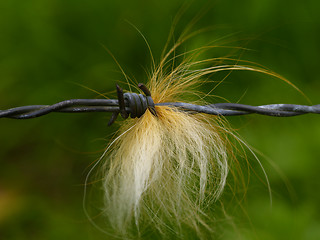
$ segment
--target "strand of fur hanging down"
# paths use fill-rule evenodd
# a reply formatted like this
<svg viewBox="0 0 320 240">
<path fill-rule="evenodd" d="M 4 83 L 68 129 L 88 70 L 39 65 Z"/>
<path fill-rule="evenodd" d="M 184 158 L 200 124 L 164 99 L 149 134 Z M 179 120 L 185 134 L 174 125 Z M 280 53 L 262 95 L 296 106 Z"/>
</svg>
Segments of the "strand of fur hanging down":
<svg viewBox="0 0 320 240">
<path fill-rule="evenodd" d="M 102 177 L 104 197 L 104 207 L 102 211 L 107 219 L 108 233 L 117 238 L 130 239 L 142 238 L 150 236 L 154 239 L 174 238 L 187 239 L 209 239 L 215 229 L 215 212 L 214 207 L 226 186 L 230 165 L 237 161 L 232 151 L 233 145 L 230 141 L 230 136 L 237 138 L 235 134 L 229 129 L 223 116 L 241 115 L 255 113 L 273 116 L 294 116 L 309 113 L 320 114 L 320 105 L 311 106 L 287 104 L 275 104 L 259 106 L 250 106 L 241 104 L 229 103 L 210 104 L 201 100 L 205 95 L 194 90 L 205 81 L 203 77 L 219 71 L 247 70 L 263 73 L 281 78 L 272 72 L 258 68 L 236 65 L 227 65 L 207 67 L 194 70 L 189 68 L 208 62 L 208 60 L 196 62 L 184 61 L 175 68 L 170 71 L 165 70 L 166 61 L 173 50 L 171 50 L 154 70 L 146 85 L 139 84 L 139 88 L 143 91 L 144 95 L 130 92 L 124 93 L 121 88 L 117 86 L 118 99 L 76 99 L 64 101 L 53 105 L 36 105 L 14 108 L 0 111 L 0 118 L 6 118 L 26 119 L 42 116 L 52 112 L 113 112 L 109 124 L 113 123 L 119 114 L 125 119 L 122 123 L 116 138 L 107 148 L 102 169 Z M 196 96 L 200 101 L 188 103 L 187 94 Z"/>
</svg>

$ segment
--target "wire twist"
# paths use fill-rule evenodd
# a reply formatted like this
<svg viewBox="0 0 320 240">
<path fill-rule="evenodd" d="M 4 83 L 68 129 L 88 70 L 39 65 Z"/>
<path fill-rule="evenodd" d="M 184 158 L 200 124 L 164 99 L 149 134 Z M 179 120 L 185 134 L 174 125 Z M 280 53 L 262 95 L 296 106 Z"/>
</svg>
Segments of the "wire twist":
<svg viewBox="0 0 320 240">
<path fill-rule="evenodd" d="M 320 104 L 311 106 L 306 105 L 284 104 L 273 104 L 257 106 L 253 106 L 235 103 L 220 103 L 205 105 L 199 105 L 181 102 L 154 103 L 150 92 L 145 85 L 140 83 L 138 86 L 144 94 L 138 94 L 129 92 L 123 93 L 123 89 L 116 85 L 118 99 L 75 99 L 67 100 L 51 105 L 34 105 L 12 108 L 5 110 L 0 110 L 0 118 L 24 119 L 28 119 L 42 116 L 52 112 L 72 113 L 87 112 L 112 112 L 112 115 L 108 124 L 109 125 L 113 124 L 119 114 L 125 119 L 129 117 L 134 118 L 140 118 L 148 109 L 154 116 L 158 117 L 155 106 L 168 106 L 181 111 L 186 111 L 192 113 L 192 114 L 201 113 L 224 116 L 231 116 L 251 114 L 258 114 L 279 117 L 287 117 L 300 115 L 309 113 L 320 114 Z"/>
<path fill-rule="evenodd" d="M 149 109 L 151 113 L 155 116 L 157 116 L 154 103 L 150 92 L 144 84 L 140 83 L 139 82 L 138 86 L 144 93 L 145 95 L 127 92 L 128 93 L 123 93 L 122 87 L 121 89 L 119 85 L 116 85 L 118 100 L 119 109 L 118 111 L 114 111 L 110 119 L 108 124 L 109 126 L 113 124 L 117 117 L 119 113 L 125 119 L 129 117 L 134 118 L 139 118 L 144 114 L 147 109 Z M 129 110 L 125 108 L 128 106 Z"/>
</svg>

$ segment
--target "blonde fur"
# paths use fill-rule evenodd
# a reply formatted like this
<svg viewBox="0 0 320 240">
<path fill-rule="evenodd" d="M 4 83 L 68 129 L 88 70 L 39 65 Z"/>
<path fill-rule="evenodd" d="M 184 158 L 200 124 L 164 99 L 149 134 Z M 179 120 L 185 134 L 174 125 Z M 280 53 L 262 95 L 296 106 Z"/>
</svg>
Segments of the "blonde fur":
<svg viewBox="0 0 320 240">
<path fill-rule="evenodd" d="M 225 127 L 223 119 L 216 116 L 183 112 L 177 109 L 164 106 L 156 106 L 158 117 L 153 116 L 148 110 L 140 119 L 128 119 L 121 123 L 119 133 L 120 137 L 115 141 L 103 167 L 104 176 L 103 183 L 105 211 L 108 221 L 115 233 L 124 238 L 133 238 L 142 237 L 150 233 L 161 238 L 177 237 L 185 239 L 189 236 L 194 236 L 200 239 L 208 239 L 214 230 L 214 203 L 221 195 L 226 185 L 227 176 L 229 171 L 229 162 L 234 160 L 231 145 L 228 139 L 230 130 Z M 168 102 L 186 101 L 185 96 L 192 95 L 197 98 L 197 103 L 206 103 L 202 100 L 205 95 L 196 91 L 197 87 L 205 82 L 204 76 L 220 71 L 245 70 L 261 72 L 274 76 L 280 77 L 267 70 L 257 67 L 250 67 L 245 64 L 240 65 L 238 60 L 227 58 L 221 58 L 198 61 L 193 59 L 199 56 L 193 52 L 189 57 L 183 55 L 184 59 L 179 64 L 175 63 L 176 57 L 170 58 L 182 41 L 178 41 L 162 59 L 158 67 L 154 69 L 147 84 L 155 103 Z"/>
<path fill-rule="evenodd" d="M 203 114 L 192 114 L 164 106 L 156 106 L 158 117 L 153 116 L 148 110 L 140 119 L 129 119 L 122 123 L 120 130 L 121 137 L 114 144 L 104 166 L 104 172 L 105 212 L 112 227 L 122 236 L 135 238 L 150 230 L 164 237 L 167 236 L 184 237 L 185 234 L 192 233 L 201 238 L 212 232 L 212 216 L 208 216 L 208 211 L 223 192 L 228 174 L 228 144 L 227 135 L 220 118 Z M 195 88 L 203 82 L 202 76 L 221 70 L 221 66 L 194 71 L 190 68 L 195 64 L 185 60 L 177 67 L 166 72 L 164 66 L 169 55 L 167 55 L 152 75 L 147 85 L 150 90 L 155 103 L 163 102 L 180 101 L 187 93 L 195 94 Z M 240 66 L 228 66 L 230 70 Z"/>
</svg>

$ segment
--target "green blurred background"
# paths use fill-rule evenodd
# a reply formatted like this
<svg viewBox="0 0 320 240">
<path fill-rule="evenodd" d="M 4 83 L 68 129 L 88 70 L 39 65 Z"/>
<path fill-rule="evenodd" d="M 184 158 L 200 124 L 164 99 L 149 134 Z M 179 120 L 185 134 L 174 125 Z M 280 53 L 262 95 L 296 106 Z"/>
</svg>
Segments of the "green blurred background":
<svg viewBox="0 0 320 240">
<path fill-rule="evenodd" d="M 145 43 L 140 35 L 126 20 L 135 25 L 145 35 L 158 61 L 167 38 L 174 18 L 186 1 L 124 0 L 120 1 L 30 0 L 0 0 L 0 109 L 35 104 L 51 104 L 62 100 L 74 98 L 94 98 L 98 96 L 87 87 L 103 93 L 112 91 L 116 82 L 125 81 L 115 62 L 102 46 L 107 47 L 114 55 L 128 75 L 142 82 L 146 79 L 145 69 L 150 68 L 150 57 Z M 100 156 L 110 136 L 119 126 L 107 127 L 109 113 L 85 114 L 51 114 L 40 118 L 24 121 L 1 119 L 0 130 L 0 239 L 109 239 L 90 224 L 82 209 L 83 185 L 89 165 Z M 238 231 L 227 230 L 220 239 L 320 239 L 320 117 L 313 114 L 290 118 L 277 118 L 253 115 L 228 118 L 244 140 L 264 155 L 261 160 L 269 177 L 273 194 L 272 207 L 261 169 L 252 157 L 248 154 L 253 170 L 262 180 L 252 174 L 252 179 L 248 185 L 247 201 L 243 205 L 245 211 L 236 211 L 234 220 Z M 218 1 L 193 1 L 182 16 L 177 27 L 177 32 L 181 32 L 199 12 L 207 10 L 195 25 L 193 31 L 210 26 L 215 29 L 198 35 L 186 43 L 186 47 L 199 47 L 221 37 L 248 49 L 241 58 L 262 64 L 285 77 L 300 88 L 310 99 L 313 104 L 319 103 L 320 76 L 319 71 L 320 35 L 320 1 L 288 1 L 268 0 Z M 238 72 L 232 74 L 214 93 L 234 102 L 256 105 L 260 104 L 281 103 L 310 104 L 301 94 L 282 81 L 256 73 Z M 213 75 L 211 80 L 220 81 L 224 75 Z M 219 57 L 221 53 L 217 52 L 205 57 Z M 275 164 L 278 171 L 268 163 L 268 158 Z M 288 179 L 289 187 L 285 184 L 284 178 Z"/>
</svg>

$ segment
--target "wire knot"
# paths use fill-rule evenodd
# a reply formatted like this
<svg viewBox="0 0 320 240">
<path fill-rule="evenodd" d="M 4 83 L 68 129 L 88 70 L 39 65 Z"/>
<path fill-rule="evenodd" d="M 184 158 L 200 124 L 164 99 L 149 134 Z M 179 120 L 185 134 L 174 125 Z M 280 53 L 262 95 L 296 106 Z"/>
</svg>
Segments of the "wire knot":
<svg viewBox="0 0 320 240">
<path fill-rule="evenodd" d="M 145 113 L 147 109 L 155 116 L 157 117 L 157 114 L 155 109 L 155 105 L 150 92 L 144 84 L 140 83 L 139 82 L 138 86 L 144 93 L 146 95 L 128 92 L 124 94 L 122 88 L 118 85 L 116 85 L 117 93 L 118 97 L 119 111 L 114 112 L 112 115 L 108 124 L 109 126 L 114 123 L 119 113 L 125 119 L 126 119 L 130 116 L 132 118 L 139 118 Z"/>
</svg>

